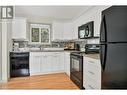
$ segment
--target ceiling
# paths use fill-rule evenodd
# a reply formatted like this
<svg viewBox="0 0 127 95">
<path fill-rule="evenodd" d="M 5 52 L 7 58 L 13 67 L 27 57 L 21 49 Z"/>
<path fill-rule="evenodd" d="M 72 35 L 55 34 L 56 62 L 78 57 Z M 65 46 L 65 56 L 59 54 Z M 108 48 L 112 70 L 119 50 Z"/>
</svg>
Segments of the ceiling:
<svg viewBox="0 0 127 95">
<path fill-rule="evenodd" d="M 15 12 L 16 16 L 22 16 L 28 18 L 33 18 L 31 17 L 37 18 L 41 18 L 54 19 L 69 20 L 73 19 L 85 12 L 89 10 L 88 9 L 92 8 L 94 6 L 15 6 Z"/>
</svg>

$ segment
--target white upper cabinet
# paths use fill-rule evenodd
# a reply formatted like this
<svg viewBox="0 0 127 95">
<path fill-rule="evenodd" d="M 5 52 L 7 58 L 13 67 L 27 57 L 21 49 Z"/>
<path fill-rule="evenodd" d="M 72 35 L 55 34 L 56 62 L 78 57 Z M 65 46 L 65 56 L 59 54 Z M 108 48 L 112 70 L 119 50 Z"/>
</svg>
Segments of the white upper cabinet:
<svg viewBox="0 0 127 95">
<path fill-rule="evenodd" d="M 13 20 L 12 27 L 12 39 L 27 39 L 27 34 L 26 36 L 27 32 L 26 34 L 27 29 L 26 31 L 26 23 L 27 25 L 26 20 L 25 18 L 17 18 Z"/>
<path fill-rule="evenodd" d="M 63 23 L 57 22 L 53 22 L 52 28 L 53 30 L 52 36 L 52 40 L 62 40 L 64 29 L 63 25 L 64 27 L 64 24 Z"/>
<path fill-rule="evenodd" d="M 72 25 L 74 24 L 67 22 L 69 23 L 65 22 L 53 22 L 53 27 L 52 25 L 53 31 L 52 40 L 69 40 L 76 39 L 76 36 L 73 30 L 73 29 Z"/>
<path fill-rule="evenodd" d="M 74 33 L 72 25 L 74 24 L 71 23 L 64 23 L 64 29 L 63 36 L 63 40 L 66 39 L 64 40 L 69 40 L 76 39 L 75 33 Z"/>
</svg>

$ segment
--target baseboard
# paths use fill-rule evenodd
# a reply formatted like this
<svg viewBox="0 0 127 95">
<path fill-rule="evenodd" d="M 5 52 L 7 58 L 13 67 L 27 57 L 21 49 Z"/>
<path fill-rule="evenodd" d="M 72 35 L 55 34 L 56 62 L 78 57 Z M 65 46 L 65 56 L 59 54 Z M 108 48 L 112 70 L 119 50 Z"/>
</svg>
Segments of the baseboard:
<svg viewBox="0 0 127 95">
<path fill-rule="evenodd" d="M 8 82 L 4 80 L 0 80 L 0 83 L 6 83 Z"/>
<path fill-rule="evenodd" d="M 49 74 L 62 73 L 66 73 L 63 71 L 55 71 L 57 72 L 52 72 L 40 73 L 34 73 L 30 74 L 30 76 L 37 75 L 44 75 Z"/>
<path fill-rule="evenodd" d="M 1 80 L 0 83 L 7 83 L 7 81 L 5 81 Z"/>
</svg>

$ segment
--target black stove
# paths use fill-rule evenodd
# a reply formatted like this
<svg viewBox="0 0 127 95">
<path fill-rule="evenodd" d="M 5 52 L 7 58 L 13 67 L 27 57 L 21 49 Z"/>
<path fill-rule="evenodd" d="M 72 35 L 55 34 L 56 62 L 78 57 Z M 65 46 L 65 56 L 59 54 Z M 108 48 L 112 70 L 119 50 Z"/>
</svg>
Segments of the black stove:
<svg viewBox="0 0 127 95">
<path fill-rule="evenodd" d="M 72 52 L 70 56 L 70 77 L 73 82 L 81 89 L 83 89 L 83 54 L 85 54 L 85 52 Z"/>
<path fill-rule="evenodd" d="M 86 53 L 84 52 L 71 52 L 71 55 L 80 56 L 82 56 Z"/>
</svg>

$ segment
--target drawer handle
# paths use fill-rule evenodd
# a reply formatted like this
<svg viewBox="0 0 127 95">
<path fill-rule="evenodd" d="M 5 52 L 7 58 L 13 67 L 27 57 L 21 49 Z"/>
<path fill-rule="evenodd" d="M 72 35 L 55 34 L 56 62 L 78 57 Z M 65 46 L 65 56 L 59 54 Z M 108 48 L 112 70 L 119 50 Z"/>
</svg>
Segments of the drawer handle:
<svg viewBox="0 0 127 95">
<path fill-rule="evenodd" d="M 90 63 L 95 63 L 92 61 L 87 61 Z"/>
<path fill-rule="evenodd" d="M 90 71 L 87 71 L 91 74 L 93 75 L 96 74 Z"/>
<path fill-rule="evenodd" d="M 39 56 L 33 56 L 36 57 L 41 57 Z"/>
<path fill-rule="evenodd" d="M 93 89 L 95 88 L 90 85 L 87 85 L 92 89 Z"/>
</svg>

